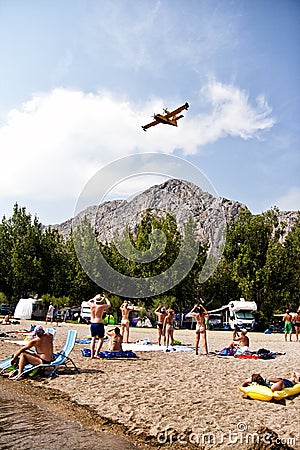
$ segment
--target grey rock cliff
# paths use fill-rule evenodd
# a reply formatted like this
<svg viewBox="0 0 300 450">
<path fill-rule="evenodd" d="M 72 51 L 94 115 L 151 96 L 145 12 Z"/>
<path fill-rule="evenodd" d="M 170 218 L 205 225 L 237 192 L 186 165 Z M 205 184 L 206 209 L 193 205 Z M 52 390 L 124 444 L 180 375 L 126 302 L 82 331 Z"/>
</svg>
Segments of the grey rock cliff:
<svg viewBox="0 0 300 450">
<path fill-rule="evenodd" d="M 209 193 L 202 190 L 191 182 L 175 179 L 171 179 L 159 185 L 155 185 L 135 197 L 129 202 L 125 200 L 115 200 L 106 202 L 100 205 L 90 206 L 80 213 L 76 217 L 58 225 L 52 225 L 66 238 L 70 233 L 72 228 L 76 227 L 84 217 L 95 227 L 101 242 L 111 242 L 116 231 L 121 232 L 126 225 L 133 233 L 146 210 L 150 210 L 157 214 L 167 211 L 176 218 L 178 227 L 182 229 L 189 216 L 195 221 L 199 240 L 203 243 L 211 243 L 214 238 L 219 238 L 225 227 L 232 219 L 236 218 L 241 210 L 248 210 L 247 206 L 239 202 L 220 197 L 216 197 Z M 279 219 L 287 224 L 286 232 L 289 232 L 296 220 L 297 212 L 280 212 Z"/>
</svg>

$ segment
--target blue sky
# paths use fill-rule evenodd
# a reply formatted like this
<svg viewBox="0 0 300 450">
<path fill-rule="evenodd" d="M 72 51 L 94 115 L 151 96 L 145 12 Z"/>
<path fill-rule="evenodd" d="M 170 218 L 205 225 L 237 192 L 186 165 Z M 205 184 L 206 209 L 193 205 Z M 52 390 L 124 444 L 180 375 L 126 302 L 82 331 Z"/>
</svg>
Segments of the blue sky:
<svg viewBox="0 0 300 450">
<path fill-rule="evenodd" d="M 70 0 L 34 1 L 0 0 L 0 149 L 1 155 L 0 178 L 0 215 L 10 216 L 15 201 L 46 224 L 61 222 L 73 216 L 76 201 L 85 185 L 95 173 L 113 161 L 136 153 L 159 152 L 180 157 L 198 167 L 209 180 L 220 196 L 245 203 L 253 213 L 259 213 L 277 205 L 282 210 L 300 210 L 299 155 L 300 85 L 300 2 L 296 0 L 223 0 L 158 1 L 132 0 L 96 1 Z M 140 127 L 149 121 L 154 112 L 161 112 L 164 107 L 175 108 L 188 101 L 191 106 L 177 128 L 160 125 L 145 132 Z M 115 196 L 130 196 L 152 183 L 148 177 L 141 186 L 141 167 L 136 167 L 137 183 L 130 183 L 131 193 L 121 182 Z"/>
</svg>

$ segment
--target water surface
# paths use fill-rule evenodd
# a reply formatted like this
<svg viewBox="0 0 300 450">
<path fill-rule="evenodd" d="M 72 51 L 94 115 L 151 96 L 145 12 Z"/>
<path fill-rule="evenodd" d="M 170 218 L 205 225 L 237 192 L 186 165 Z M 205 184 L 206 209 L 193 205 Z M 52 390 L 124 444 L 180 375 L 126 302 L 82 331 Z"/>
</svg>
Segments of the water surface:
<svg viewBox="0 0 300 450">
<path fill-rule="evenodd" d="M 126 440 L 115 436 L 110 433 L 100 432 L 85 428 L 79 423 L 73 421 L 63 420 L 52 411 L 46 410 L 33 403 L 19 398 L 15 398 L 13 390 L 9 391 L 1 385 L 0 390 L 0 450 L 31 450 L 37 448 L 43 448 L 48 450 L 69 449 L 86 449 L 90 450 L 97 449 L 104 450 L 113 449 L 133 450 L 138 448 Z M 9 383 L 12 388 L 14 382 Z"/>
</svg>

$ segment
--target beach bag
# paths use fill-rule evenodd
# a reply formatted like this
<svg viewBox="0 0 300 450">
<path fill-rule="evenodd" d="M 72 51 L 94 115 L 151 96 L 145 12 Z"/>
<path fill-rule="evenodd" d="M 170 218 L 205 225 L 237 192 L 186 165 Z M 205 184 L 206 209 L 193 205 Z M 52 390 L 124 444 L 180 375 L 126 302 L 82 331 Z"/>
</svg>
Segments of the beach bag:
<svg viewBox="0 0 300 450">
<path fill-rule="evenodd" d="M 227 356 L 228 354 L 228 348 L 223 348 L 223 349 L 219 351 L 219 355 L 223 356 Z"/>
<path fill-rule="evenodd" d="M 219 351 L 219 355 L 224 356 L 234 356 L 236 352 L 236 350 L 232 348 L 228 348 L 227 347 L 223 348 L 223 349 Z"/>
</svg>

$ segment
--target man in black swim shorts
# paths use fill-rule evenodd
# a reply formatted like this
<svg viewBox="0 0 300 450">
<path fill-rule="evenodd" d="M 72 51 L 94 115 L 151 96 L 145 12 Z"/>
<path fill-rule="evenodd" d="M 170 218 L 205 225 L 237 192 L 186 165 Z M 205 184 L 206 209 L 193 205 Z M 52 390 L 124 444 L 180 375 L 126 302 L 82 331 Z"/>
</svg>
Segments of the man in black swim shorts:
<svg viewBox="0 0 300 450">
<path fill-rule="evenodd" d="M 52 361 L 53 353 L 53 335 L 50 333 L 45 331 L 42 326 L 36 326 L 34 330 L 34 334 L 27 344 L 20 348 L 14 355 L 11 361 L 11 365 L 16 364 L 19 357 L 18 375 L 17 373 L 16 379 L 19 379 L 22 375 L 23 370 L 27 364 L 31 364 L 35 366 L 42 364 L 48 364 Z M 29 352 L 34 347 L 36 352 Z"/>
</svg>

